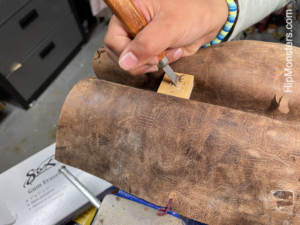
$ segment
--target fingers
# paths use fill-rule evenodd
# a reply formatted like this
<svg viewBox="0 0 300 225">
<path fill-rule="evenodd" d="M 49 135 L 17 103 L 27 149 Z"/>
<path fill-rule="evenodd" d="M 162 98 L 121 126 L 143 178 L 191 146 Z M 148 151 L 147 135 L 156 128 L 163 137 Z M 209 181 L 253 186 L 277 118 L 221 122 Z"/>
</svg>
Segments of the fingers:
<svg viewBox="0 0 300 225">
<path fill-rule="evenodd" d="M 118 63 L 119 57 L 114 53 L 106 46 L 105 47 L 105 51 L 107 55 L 108 55 L 111 60 L 112 58 L 112 61 L 118 65 Z"/>
<path fill-rule="evenodd" d="M 146 64 L 146 65 L 141 66 L 136 68 L 129 71 L 126 71 L 130 74 L 134 76 L 148 73 L 156 72 L 158 71 L 158 67 L 156 65 L 152 66 L 150 66 Z"/>
<path fill-rule="evenodd" d="M 119 60 L 119 65 L 125 70 L 131 70 L 146 64 L 151 61 L 154 57 L 158 55 L 170 46 L 171 46 L 174 41 L 174 37 L 176 37 L 175 31 L 176 29 L 172 23 L 168 23 L 169 19 L 161 18 L 158 17 L 148 24 L 142 31 L 138 33 L 134 40 L 131 41 L 126 47 L 122 53 Z"/>
<path fill-rule="evenodd" d="M 143 74 L 150 73 L 158 71 L 157 63 L 154 62 L 154 59 L 151 65 L 150 63 L 142 66 L 140 66 L 134 69 L 127 71 L 129 74 L 135 76 L 135 75 L 139 75 Z M 113 53 L 107 46 L 105 50 L 107 55 L 118 65 L 119 57 Z"/>
<path fill-rule="evenodd" d="M 132 41 L 131 38 L 117 18 L 114 15 L 111 19 L 104 41 L 105 42 L 106 52 L 109 57 L 117 64 L 119 64 L 119 57 L 128 44 Z M 157 65 L 158 61 L 158 57 L 154 57 L 151 61 L 144 65 L 136 67 L 137 68 L 131 69 L 124 69 L 127 70 L 129 74 L 134 75 L 138 75 L 150 72 L 154 72 L 158 71 Z M 128 55 L 122 60 L 124 60 L 131 65 L 135 65 L 135 57 L 130 54 Z"/>
<path fill-rule="evenodd" d="M 116 17 L 114 15 L 110 22 L 107 33 L 105 37 L 106 52 L 111 59 L 123 69 L 132 75 L 137 75 L 144 74 L 148 72 L 154 72 L 158 71 L 157 65 L 158 63 L 158 55 L 165 50 L 170 62 L 174 62 L 183 56 L 187 56 L 195 54 L 202 45 L 206 44 L 205 39 L 207 39 L 202 37 L 196 43 L 193 41 L 185 43 L 178 43 L 178 31 L 174 23 L 167 18 L 159 17 L 159 16 L 149 23 L 133 40 Z M 172 50 L 167 48 L 173 46 Z M 181 45 L 186 47 L 180 47 Z"/>
<path fill-rule="evenodd" d="M 183 56 L 184 52 L 184 48 L 182 46 L 181 48 L 169 49 L 166 50 L 166 54 L 168 57 L 170 61 L 170 63 L 171 63 L 179 59 L 179 58 Z"/>
<path fill-rule="evenodd" d="M 189 0 L 191 1 L 179 0 L 174 1 L 170 0 L 159 1 L 161 0 L 133 0 L 138 9 L 142 12 L 148 23 L 148 25 L 137 34 L 133 40 L 132 39 L 115 16 L 112 17 L 105 39 L 106 51 L 109 57 L 122 68 L 132 75 L 136 75 L 145 73 L 157 71 L 158 55 L 165 50 L 170 62 L 174 62 L 181 57 L 193 55 L 198 51 L 200 47 L 209 42 L 215 37 L 223 25 L 228 15 L 228 11 L 227 4 L 221 0 L 213 0 L 209 1 L 201 0 Z M 218 1 L 222 2 L 222 6 L 215 6 Z"/>
<path fill-rule="evenodd" d="M 200 46 L 198 43 L 194 43 L 196 44 L 189 45 L 184 47 L 184 53 L 183 55 L 184 57 L 194 55 L 199 49 L 202 45 L 202 42 Z"/>
<path fill-rule="evenodd" d="M 131 42 L 131 38 L 127 32 L 123 27 L 117 18 L 113 15 L 110 21 L 106 35 L 104 41 L 106 48 L 110 50 L 113 53 L 119 58 L 119 57 L 128 44 Z M 117 61 L 113 60 L 117 63 L 119 62 Z"/>
<path fill-rule="evenodd" d="M 190 45 L 185 46 L 184 49 L 184 54 L 182 55 L 183 57 L 190 56 L 196 54 L 197 51 L 204 45 L 210 42 L 214 39 L 214 34 L 209 33 L 194 43 Z"/>
</svg>

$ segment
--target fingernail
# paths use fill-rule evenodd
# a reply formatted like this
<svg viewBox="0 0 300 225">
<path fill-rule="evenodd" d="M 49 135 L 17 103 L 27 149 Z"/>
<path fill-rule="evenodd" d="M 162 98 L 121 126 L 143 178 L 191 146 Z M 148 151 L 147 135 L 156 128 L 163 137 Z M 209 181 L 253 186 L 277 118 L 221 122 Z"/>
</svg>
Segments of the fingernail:
<svg viewBox="0 0 300 225">
<path fill-rule="evenodd" d="M 126 53 L 119 61 L 119 64 L 121 68 L 125 70 L 129 70 L 133 68 L 138 64 L 138 60 L 136 56 L 131 52 Z"/>
<path fill-rule="evenodd" d="M 157 65 L 159 61 L 158 57 L 156 56 L 148 63 L 146 64 L 153 65 Z"/>
<path fill-rule="evenodd" d="M 174 53 L 174 60 L 175 60 L 181 57 L 183 54 L 184 53 L 183 48 L 181 48 L 177 49 Z"/>
<path fill-rule="evenodd" d="M 144 73 L 148 73 L 157 72 L 158 70 L 157 66 L 152 66 L 154 67 L 150 67 L 146 69 Z"/>
<path fill-rule="evenodd" d="M 157 64 L 153 58 L 149 63 L 146 64 L 152 65 L 156 65 Z"/>
</svg>

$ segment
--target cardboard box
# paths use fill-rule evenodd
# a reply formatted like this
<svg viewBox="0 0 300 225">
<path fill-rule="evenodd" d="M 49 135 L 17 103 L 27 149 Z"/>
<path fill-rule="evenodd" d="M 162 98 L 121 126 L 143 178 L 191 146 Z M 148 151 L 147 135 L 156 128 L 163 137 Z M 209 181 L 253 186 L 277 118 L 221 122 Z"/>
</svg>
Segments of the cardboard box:
<svg viewBox="0 0 300 225">
<path fill-rule="evenodd" d="M 0 225 L 8 224 L 13 225 L 44 225 L 65 224 L 91 206 L 89 202 L 63 175 L 58 172 L 58 170 L 62 164 L 55 160 L 55 143 L 10 169 L 0 175 Z M 70 172 L 79 180 L 96 196 L 101 199 L 108 193 L 115 189 L 112 185 L 107 182 L 73 167 L 67 166 Z"/>
</svg>

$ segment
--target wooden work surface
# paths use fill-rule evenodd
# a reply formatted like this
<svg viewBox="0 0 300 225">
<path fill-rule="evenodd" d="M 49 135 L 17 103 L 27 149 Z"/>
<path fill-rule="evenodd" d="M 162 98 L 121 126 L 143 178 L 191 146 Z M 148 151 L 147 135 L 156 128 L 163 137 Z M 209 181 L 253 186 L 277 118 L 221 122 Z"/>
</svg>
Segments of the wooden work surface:
<svg viewBox="0 0 300 225">
<path fill-rule="evenodd" d="M 296 125 L 300 125 L 300 63 L 300 48 L 293 47 L 293 70 L 292 74 L 295 82 L 293 84 L 292 93 L 284 93 L 284 85 L 286 81 L 284 74 L 289 74 L 284 70 L 286 67 L 286 46 L 282 44 L 253 41 L 232 41 L 201 49 L 195 55 L 183 58 L 171 64 L 172 69 L 176 72 L 194 75 L 195 79 L 195 85 L 190 99 L 203 102 L 264 116 Z M 93 66 L 96 76 L 101 79 L 142 89 L 154 91 L 156 92 L 163 75 L 163 71 L 148 75 L 136 76 L 132 77 L 111 61 L 106 54 L 103 46 L 94 54 Z"/>
<path fill-rule="evenodd" d="M 130 193 L 160 206 L 166 206 L 171 195 L 173 199 L 172 210 L 187 217 L 212 225 L 253 224 L 300 224 L 300 127 L 265 117 L 204 103 L 137 89 L 96 79 L 87 78 L 80 81 L 71 91 L 64 103 L 57 128 L 56 159 L 63 163 L 80 169 L 101 178 Z"/>
</svg>

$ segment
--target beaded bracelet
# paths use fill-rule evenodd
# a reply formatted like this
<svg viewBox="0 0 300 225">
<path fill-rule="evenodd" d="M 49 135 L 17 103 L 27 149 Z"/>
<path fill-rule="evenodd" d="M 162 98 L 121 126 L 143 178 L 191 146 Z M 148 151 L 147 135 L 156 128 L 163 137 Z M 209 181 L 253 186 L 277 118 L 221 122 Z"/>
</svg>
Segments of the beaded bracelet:
<svg viewBox="0 0 300 225">
<path fill-rule="evenodd" d="M 233 25 L 237 16 L 237 6 L 234 0 L 226 0 L 227 3 L 229 8 L 229 15 L 227 21 L 218 35 L 214 40 L 207 44 L 201 47 L 202 48 L 217 44 L 221 43 L 222 41 L 226 36 L 229 32 Z"/>
</svg>

